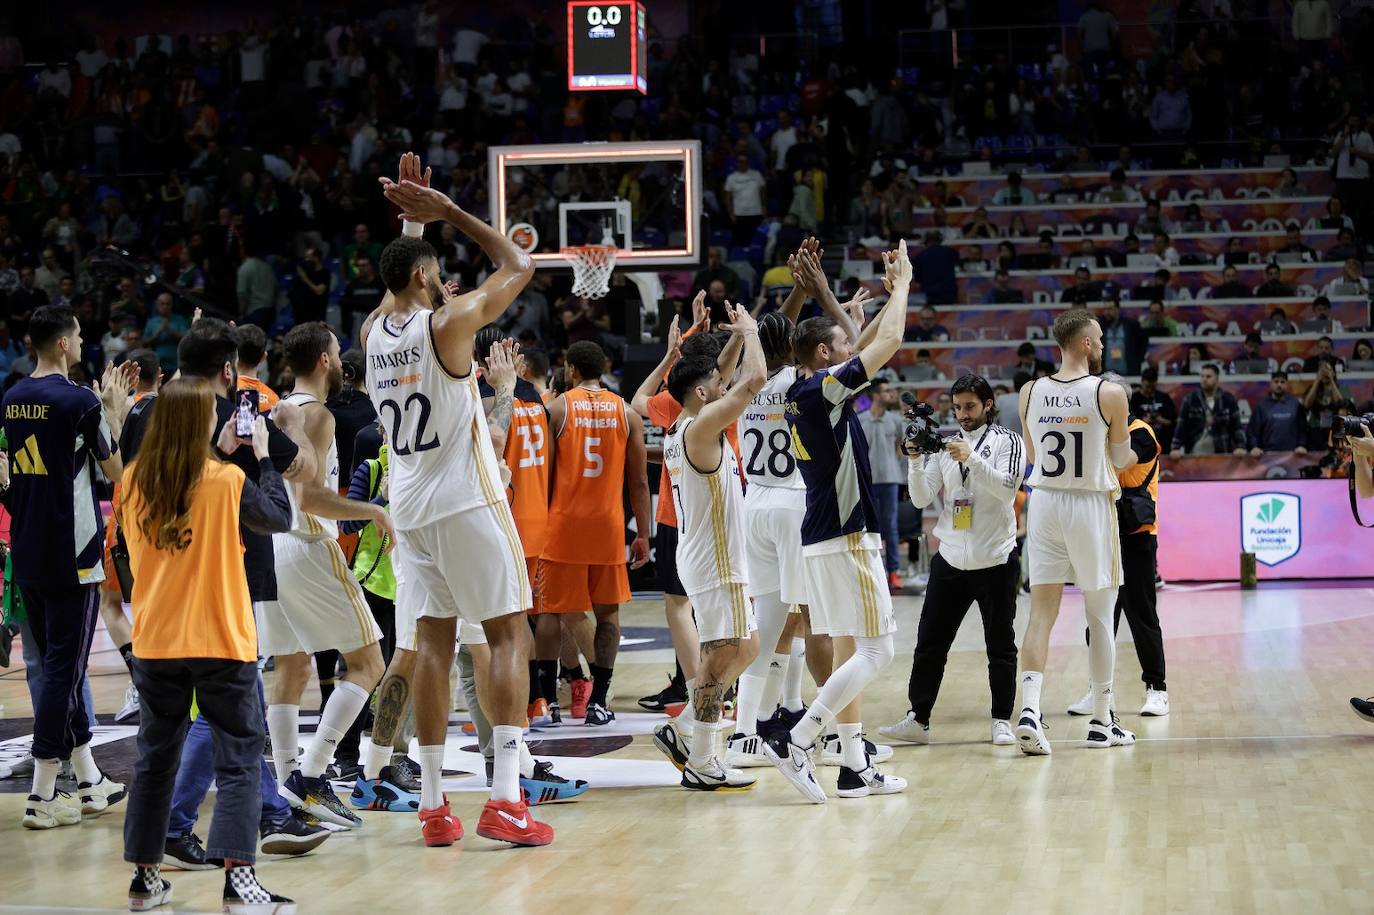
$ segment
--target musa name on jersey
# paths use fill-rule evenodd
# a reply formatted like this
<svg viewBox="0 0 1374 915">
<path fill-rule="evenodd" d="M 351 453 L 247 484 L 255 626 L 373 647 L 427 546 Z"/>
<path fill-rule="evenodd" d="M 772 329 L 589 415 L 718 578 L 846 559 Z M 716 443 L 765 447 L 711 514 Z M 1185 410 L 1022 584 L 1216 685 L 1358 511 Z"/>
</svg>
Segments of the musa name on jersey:
<svg viewBox="0 0 1374 915">
<path fill-rule="evenodd" d="M 1108 459 L 1107 444 L 1109 425 L 1100 408 L 1101 378 L 1090 375 L 1067 381 L 1046 377 L 1032 381 L 1028 397 L 1024 427 L 1024 435 L 1033 441 L 1036 460 L 1028 485 L 1038 488 L 1119 493 L 1118 477 Z"/>
</svg>

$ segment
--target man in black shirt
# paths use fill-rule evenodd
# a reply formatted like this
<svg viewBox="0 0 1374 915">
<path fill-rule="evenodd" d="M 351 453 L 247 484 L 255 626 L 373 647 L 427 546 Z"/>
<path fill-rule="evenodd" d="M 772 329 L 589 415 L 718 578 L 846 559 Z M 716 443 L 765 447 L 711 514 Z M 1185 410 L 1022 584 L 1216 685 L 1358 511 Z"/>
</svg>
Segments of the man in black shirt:
<svg viewBox="0 0 1374 915">
<path fill-rule="evenodd" d="M 90 722 L 81 689 L 97 618 L 99 584 L 103 579 L 103 526 L 95 469 L 97 464 L 111 480 L 121 477 L 123 465 L 115 440 L 127 412 L 127 402 L 136 366 L 109 367 L 94 391 L 68 380 L 68 371 L 81 359 L 81 328 L 71 309 L 45 306 L 34 309 L 27 329 L 38 360 L 32 375 L 17 382 L 4 396 L 2 417 L 7 454 L 0 471 L 0 499 L 11 516 L 13 576 L 27 614 L 26 638 L 32 638 L 42 657 L 41 678 L 34 691 L 33 780 L 22 821 L 29 830 L 80 824 L 83 814 L 98 814 L 124 797 L 124 786 L 103 776 L 92 755 Z M 63 760 L 71 760 L 78 782 L 79 808 L 67 804 L 56 792 L 56 781 Z"/>
<path fill-rule="evenodd" d="M 354 442 L 359 432 L 373 424 L 377 416 L 376 408 L 364 390 L 366 365 L 363 352 L 358 349 L 351 349 L 340 356 L 343 368 L 343 385 L 339 393 L 327 400 L 325 405 L 335 419 L 335 437 L 341 471 L 340 480 L 349 479 L 360 461 L 354 454 Z"/>
<path fill-rule="evenodd" d="M 340 301 L 344 334 L 351 334 L 355 320 L 364 318 L 380 305 L 386 292 L 386 288 L 377 272 L 371 259 L 360 252 L 356 257 L 357 274 L 346 286 Z"/>
<path fill-rule="evenodd" d="M 1142 370 L 1140 384 L 1131 396 L 1129 402 L 1130 414 L 1142 420 L 1150 425 L 1159 441 L 1172 441 L 1173 431 L 1177 416 L 1177 409 L 1173 399 L 1168 394 L 1158 390 L 1158 371 L 1153 366 Z"/>
<path fill-rule="evenodd" d="M 1249 289 L 1244 284 L 1240 282 L 1237 267 L 1228 264 L 1223 269 L 1221 283 L 1211 289 L 1211 299 L 1248 298 L 1251 294 Z"/>
<path fill-rule="evenodd" d="M 215 455 L 239 467 L 255 483 L 260 475 L 251 448 L 236 447 L 232 421 L 238 402 L 228 394 L 237 390 L 238 340 L 232 328 L 223 321 L 203 317 L 192 326 L 178 346 L 178 359 L 182 376 L 206 378 L 217 396 Z M 204 866 L 206 853 L 191 831 L 213 775 L 213 746 L 209 724 L 198 718 L 188 733 L 177 775 L 165 852 L 169 858 L 184 865 Z M 276 780 L 264 761 L 261 766 L 263 812 L 261 824 L 262 850 L 267 853 L 303 854 L 327 839 L 329 832 L 296 816 L 279 794 Z M 277 405 L 267 422 L 270 460 L 288 481 L 314 480 L 317 458 L 306 434 L 300 409 L 291 404 Z M 277 599 L 272 538 L 241 527 L 245 569 L 251 598 L 256 603 Z M 156 405 L 155 395 L 140 400 L 125 423 L 119 446 L 133 461 Z"/>
</svg>

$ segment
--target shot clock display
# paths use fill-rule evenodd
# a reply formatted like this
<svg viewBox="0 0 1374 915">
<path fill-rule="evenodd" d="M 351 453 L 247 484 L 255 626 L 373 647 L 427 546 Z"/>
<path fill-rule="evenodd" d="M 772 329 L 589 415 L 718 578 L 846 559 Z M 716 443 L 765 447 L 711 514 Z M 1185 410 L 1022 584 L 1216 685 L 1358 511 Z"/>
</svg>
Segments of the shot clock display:
<svg viewBox="0 0 1374 915">
<path fill-rule="evenodd" d="M 568 4 L 568 86 L 570 91 L 603 90 L 634 90 L 647 94 L 646 68 L 646 10 L 639 0 L 624 2 L 597 2 L 593 0 L 572 0 Z"/>
</svg>

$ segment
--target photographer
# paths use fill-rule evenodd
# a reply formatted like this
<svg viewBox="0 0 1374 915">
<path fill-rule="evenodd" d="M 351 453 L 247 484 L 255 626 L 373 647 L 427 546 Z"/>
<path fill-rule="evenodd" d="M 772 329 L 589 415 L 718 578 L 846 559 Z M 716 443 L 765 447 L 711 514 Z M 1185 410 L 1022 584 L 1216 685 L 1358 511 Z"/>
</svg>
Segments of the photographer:
<svg viewBox="0 0 1374 915">
<path fill-rule="evenodd" d="M 1017 652 L 1013 628 L 1019 561 L 1016 545 L 1015 499 L 1026 468 L 1021 436 L 993 423 L 997 414 L 992 386 L 982 376 L 964 375 L 949 389 L 960 433 L 944 442 L 942 451 L 931 453 L 934 442 L 927 436 L 912 437 L 910 426 L 906 444 L 910 498 L 916 507 L 925 508 L 940 498 L 941 507 L 935 533 L 941 545 L 932 560 L 909 683 L 910 712 L 897 724 L 880 729 L 883 736 L 920 744 L 929 743 L 929 724 L 951 646 L 970 605 L 976 600 L 983 618 L 992 702 L 992 741 L 996 746 L 1016 743 L 1010 723 L 1016 688 Z"/>
</svg>

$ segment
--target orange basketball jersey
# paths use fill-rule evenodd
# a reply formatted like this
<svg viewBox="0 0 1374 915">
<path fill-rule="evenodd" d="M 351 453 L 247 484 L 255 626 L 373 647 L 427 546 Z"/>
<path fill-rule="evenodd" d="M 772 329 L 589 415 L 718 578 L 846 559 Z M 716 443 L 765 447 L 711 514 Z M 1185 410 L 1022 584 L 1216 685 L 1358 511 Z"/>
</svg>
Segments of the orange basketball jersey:
<svg viewBox="0 0 1374 915">
<path fill-rule="evenodd" d="M 556 562 L 597 565 L 626 563 L 623 487 L 629 428 L 624 400 L 616 393 L 603 389 L 574 388 L 564 395 L 565 409 L 564 422 L 557 438 L 553 496 L 549 511 L 548 538 L 542 556 Z"/>
<path fill-rule="evenodd" d="M 518 381 L 514 392 L 513 415 L 504 453 L 505 461 L 511 472 L 511 508 L 526 558 L 535 558 L 542 555 L 547 538 L 549 518 L 548 492 L 549 482 L 550 431 L 547 412 L 536 390 L 526 382 Z"/>
</svg>

